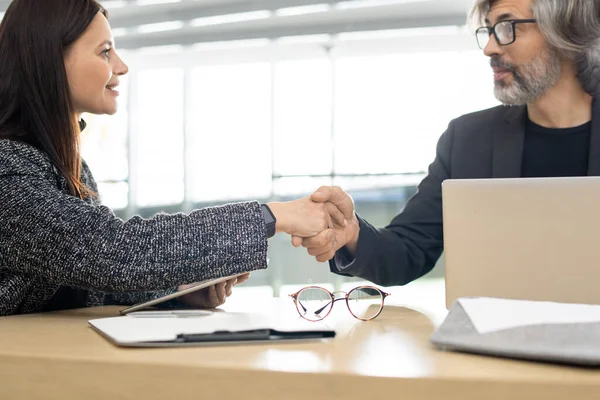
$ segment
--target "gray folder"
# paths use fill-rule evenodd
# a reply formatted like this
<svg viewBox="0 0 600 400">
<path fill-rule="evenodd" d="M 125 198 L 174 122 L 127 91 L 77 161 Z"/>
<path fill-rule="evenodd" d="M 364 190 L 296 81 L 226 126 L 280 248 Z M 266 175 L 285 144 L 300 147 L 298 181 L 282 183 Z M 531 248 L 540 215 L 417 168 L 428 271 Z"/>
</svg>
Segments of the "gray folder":
<svg viewBox="0 0 600 400">
<path fill-rule="evenodd" d="M 472 323 L 468 315 L 457 300 L 452 306 L 446 318 L 429 340 L 439 349 L 510 358 L 592 367 L 600 367 L 600 323 L 554 324 L 535 325 L 508 329 L 482 334 L 478 332 Z"/>
</svg>

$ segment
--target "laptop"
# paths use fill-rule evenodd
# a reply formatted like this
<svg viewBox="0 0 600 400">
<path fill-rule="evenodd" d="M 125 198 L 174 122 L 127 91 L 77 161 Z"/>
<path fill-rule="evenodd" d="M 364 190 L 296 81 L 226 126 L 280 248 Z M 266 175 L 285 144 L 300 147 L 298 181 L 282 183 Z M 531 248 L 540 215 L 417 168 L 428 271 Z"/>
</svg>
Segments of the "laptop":
<svg viewBox="0 0 600 400">
<path fill-rule="evenodd" d="M 446 279 L 446 304 L 448 309 L 458 297 L 494 297 L 512 299 L 550 301 L 574 303 L 600 304 L 600 177 L 578 177 L 574 178 L 535 178 L 447 180 L 442 184 L 445 275 Z"/>
</svg>

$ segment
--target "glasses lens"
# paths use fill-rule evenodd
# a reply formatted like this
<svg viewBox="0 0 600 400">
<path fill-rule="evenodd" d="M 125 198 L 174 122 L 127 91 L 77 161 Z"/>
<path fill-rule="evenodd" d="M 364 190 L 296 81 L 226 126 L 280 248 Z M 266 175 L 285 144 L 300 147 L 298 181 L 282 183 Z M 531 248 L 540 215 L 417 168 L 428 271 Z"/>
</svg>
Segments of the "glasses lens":
<svg viewBox="0 0 600 400">
<path fill-rule="evenodd" d="M 498 40 L 499 44 L 504 45 L 512 43 L 514 39 L 514 32 L 512 23 L 508 21 L 504 21 L 497 24 L 495 30 Z"/>
<path fill-rule="evenodd" d="M 311 321 L 317 321 L 326 317 L 332 308 L 333 303 L 331 295 L 327 290 L 320 288 L 306 288 L 299 292 L 297 299 L 297 307 L 298 311 L 302 317 Z"/>
<path fill-rule="evenodd" d="M 483 28 L 479 28 L 476 32 L 476 36 L 478 44 L 481 49 L 484 49 L 487 45 L 490 39 L 490 36 L 489 29 L 485 27 L 481 27 Z"/>
<path fill-rule="evenodd" d="M 352 290 L 348 295 L 348 306 L 351 313 L 357 318 L 363 320 L 369 320 L 378 316 L 383 307 L 383 301 L 384 297 L 382 292 L 378 288 L 365 286 L 366 287 L 359 287 Z"/>
</svg>

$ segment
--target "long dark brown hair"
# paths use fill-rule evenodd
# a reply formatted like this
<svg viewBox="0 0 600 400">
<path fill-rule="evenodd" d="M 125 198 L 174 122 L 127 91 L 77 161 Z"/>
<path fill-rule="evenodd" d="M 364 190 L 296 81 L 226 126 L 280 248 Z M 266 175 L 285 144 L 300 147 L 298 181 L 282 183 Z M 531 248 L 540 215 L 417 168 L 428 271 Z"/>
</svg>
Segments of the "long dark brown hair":
<svg viewBox="0 0 600 400">
<path fill-rule="evenodd" d="M 24 142 L 34 146 L 47 154 L 66 180 L 72 195 L 81 198 L 94 194 L 81 181 L 81 157 L 79 147 L 80 128 L 71 99 L 64 59 L 71 45 L 83 34 L 99 11 L 107 17 L 107 12 L 94 0 L 13 0 L 9 6 L 0 25 L 0 137 Z"/>
</svg>

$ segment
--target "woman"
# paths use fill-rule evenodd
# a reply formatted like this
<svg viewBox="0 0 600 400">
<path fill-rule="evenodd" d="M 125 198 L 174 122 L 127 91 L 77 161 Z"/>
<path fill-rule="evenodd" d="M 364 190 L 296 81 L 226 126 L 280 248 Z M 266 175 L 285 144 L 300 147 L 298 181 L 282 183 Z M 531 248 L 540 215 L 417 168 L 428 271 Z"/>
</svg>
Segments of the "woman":
<svg viewBox="0 0 600 400">
<path fill-rule="evenodd" d="M 13 0 L 0 25 L 0 315 L 34 312 L 95 305 L 137 303 L 197 281 L 266 268 L 267 238 L 277 231 L 304 237 L 314 236 L 332 224 L 330 213 L 337 224 L 345 222 L 336 208 L 312 202 L 309 198 L 265 205 L 249 202 L 197 210 L 189 214 L 158 215 L 150 219 L 135 217 L 127 221 L 117 218 L 110 209 L 101 205 L 92 174 L 79 154 L 79 134 L 86 124 L 80 119 L 81 113 L 110 114 L 116 113 L 119 78 L 129 71 L 115 50 L 106 11 L 95 0 Z M 223 303 L 236 281 L 232 281 L 186 296 L 182 301 L 195 306 L 214 307 Z"/>
</svg>

